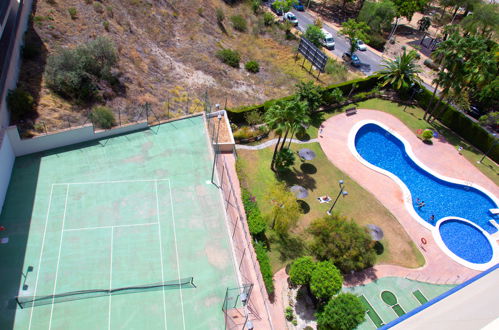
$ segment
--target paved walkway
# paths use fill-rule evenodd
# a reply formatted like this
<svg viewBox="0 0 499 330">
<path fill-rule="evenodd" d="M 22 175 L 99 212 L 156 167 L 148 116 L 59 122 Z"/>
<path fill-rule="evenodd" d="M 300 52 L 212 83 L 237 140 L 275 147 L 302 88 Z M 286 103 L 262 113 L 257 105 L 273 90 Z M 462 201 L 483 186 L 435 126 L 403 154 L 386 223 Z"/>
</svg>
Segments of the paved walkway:
<svg viewBox="0 0 499 330">
<path fill-rule="evenodd" d="M 461 265 L 450 258 L 437 246 L 430 231 L 422 226 L 409 214 L 404 205 L 402 192 L 399 186 L 392 180 L 386 176 L 368 168 L 360 163 L 350 151 L 347 145 L 348 135 L 353 125 L 359 121 L 368 119 L 379 121 L 402 136 L 410 143 L 415 155 L 426 165 L 443 175 L 478 184 L 499 197 L 499 188 L 488 178 L 457 152 L 454 146 L 440 139 L 434 139 L 433 145 L 428 145 L 421 142 L 411 130 L 395 117 L 386 113 L 373 110 L 359 109 L 356 115 L 348 116 L 341 114 L 330 118 L 323 123 L 323 131 L 319 139 L 319 143 L 330 161 L 338 168 L 346 173 L 364 188 L 376 196 L 384 204 L 403 226 L 425 257 L 426 263 L 422 268 L 412 269 L 391 265 L 379 265 L 361 272 L 346 277 L 346 285 L 353 286 L 367 283 L 378 278 L 389 276 L 397 276 L 437 284 L 454 284 L 463 282 L 479 273 Z M 422 246 L 420 242 L 422 237 L 426 238 L 427 244 Z"/>
<path fill-rule="evenodd" d="M 236 149 L 255 150 L 260 150 L 271 146 L 276 144 L 278 140 L 277 138 L 276 138 L 255 146 L 236 144 Z M 286 139 L 286 143 L 293 142 L 291 143 L 301 144 L 305 144 L 319 142 L 318 139 L 312 139 L 305 141 L 303 141 L 295 139 Z"/>
</svg>

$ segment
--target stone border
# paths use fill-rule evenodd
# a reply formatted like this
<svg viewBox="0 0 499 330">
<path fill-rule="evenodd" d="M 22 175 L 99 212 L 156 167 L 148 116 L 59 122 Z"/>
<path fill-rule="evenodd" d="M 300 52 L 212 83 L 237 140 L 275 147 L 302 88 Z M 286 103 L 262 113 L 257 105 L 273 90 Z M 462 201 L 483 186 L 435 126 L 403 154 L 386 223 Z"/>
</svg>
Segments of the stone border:
<svg viewBox="0 0 499 330">
<path fill-rule="evenodd" d="M 477 270 L 484 271 L 495 265 L 499 263 L 499 248 L 495 241 L 489 233 L 476 224 L 464 218 L 456 217 L 450 216 L 452 217 L 445 217 L 437 221 L 435 227 L 432 231 L 433 237 L 438 246 L 450 257 L 455 261 L 469 268 Z M 486 263 L 479 264 L 470 262 L 460 257 L 450 250 L 445 243 L 444 243 L 440 233 L 440 226 L 445 222 L 450 220 L 457 220 L 468 224 L 473 226 L 479 230 L 485 237 L 488 241 L 492 249 L 492 257 L 490 261 Z"/>
</svg>

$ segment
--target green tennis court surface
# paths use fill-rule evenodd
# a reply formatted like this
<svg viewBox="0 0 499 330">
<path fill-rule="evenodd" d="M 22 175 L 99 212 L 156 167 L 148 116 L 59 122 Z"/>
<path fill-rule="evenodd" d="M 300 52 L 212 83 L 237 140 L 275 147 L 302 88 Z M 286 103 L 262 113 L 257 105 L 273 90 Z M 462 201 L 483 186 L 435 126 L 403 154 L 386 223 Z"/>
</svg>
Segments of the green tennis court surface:
<svg viewBox="0 0 499 330">
<path fill-rule="evenodd" d="M 10 267 L 0 297 L 11 306 L 11 312 L 0 319 L 0 328 L 31 329 L 219 329 L 224 327 L 221 309 L 226 288 L 238 286 L 221 196 L 216 187 L 210 184 L 212 159 L 202 117 L 194 117 L 134 133 L 17 159 L 8 194 L 0 221 L 9 229 L 24 221 L 8 244 L 0 246 L 0 255 Z M 162 282 L 175 283 L 192 276 L 195 286 L 167 287 L 67 301 L 55 297 L 51 302 L 12 311 L 12 296 L 35 296 L 56 295 L 79 290 L 112 290 L 118 288 L 149 285 Z M 27 274 L 25 282 L 21 272 Z"/>
</svg>

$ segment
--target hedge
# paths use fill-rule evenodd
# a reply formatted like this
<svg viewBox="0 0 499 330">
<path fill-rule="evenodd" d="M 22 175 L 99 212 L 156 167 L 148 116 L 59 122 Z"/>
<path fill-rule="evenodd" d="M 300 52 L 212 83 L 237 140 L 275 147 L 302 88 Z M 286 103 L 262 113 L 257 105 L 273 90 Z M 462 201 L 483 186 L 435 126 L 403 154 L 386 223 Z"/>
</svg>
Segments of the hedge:
<svg viewBox="0 0 499 330">
<path fill-rule="evenodd" d="M 260 265 L 260 269 L 267 292 L 269 296 L 273 295 L 274 291 L 273 276 L 271 267 L 270 263 L 270 259 L 267 253 L 267 249 L 262 242 L 253 242 L 254 247 L 256 252 L 256 256 L 258 261 Z"/>
<path fill-rule="evenodd" d="M 353 84 L 358 84 L 354 90 L 355 93 L 364 92 L 368 91 L 377 86 L 379 79 L 379 75 L 374 75 L 366 78 L 361 78 L 327 86 L 323 89 L 323 95 L 327 95 L 332 90 L 336 88 L 340 89 L 344 95 L 348 95 L 352 89 Z M 262 115 L 276 102 L 280 100 L 287 101 L 294 98 L 294 94 L 292 95 L 276 99 L 272 99 L 267 101 L 262 104 L 226 109 L 227 110 L 230 121 L 238 125 L 245 123 L 245 114 L 251 111 L 258 111 Z"/>
<path fill-rule="evenodd" d="M 445 102 L 442 103 L 436 113 L 436 118 L 443 124 L 483 152 L 487 152 L 495 144 L 495 137 L 490 134 L 481 126 L 477 123 L 473 121 L 461 112 Z M 427 108 L 432 97 L 433 93 L 425 88 L 422 88 L 422 92 L 417 95 L 416 99 L 422 108 Z M 499 146 L 496 144 L 493 150 L 490 150 L 488 156 L 496 162 L 499 162 Z M 438 96 L 433 101 L 431 106 L 433 107 L 438 101 Z"/>
</svg>

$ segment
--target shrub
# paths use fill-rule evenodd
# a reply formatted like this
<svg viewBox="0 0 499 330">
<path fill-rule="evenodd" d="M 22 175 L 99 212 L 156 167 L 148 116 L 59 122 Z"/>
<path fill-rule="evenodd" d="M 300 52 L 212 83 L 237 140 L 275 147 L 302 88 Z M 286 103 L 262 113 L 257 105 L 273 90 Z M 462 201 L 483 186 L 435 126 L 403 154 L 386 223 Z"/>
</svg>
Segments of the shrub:
<svg viewBox="0 0 499 330">
<path fill-rule="evenodd" d="M 263 122 L 263 117 L 259 112 L 255 111 L 252 111 L 245 114 L 245 119 L 248 124 L 252 126 L 259 124 Z"/>
<path fill-rule="evenodd" d="M 248 220 L 248 224 L 249 230 L 251 235 L 257 237 L 262 236 L 265 232 L 267 228 L 267 222 L 261 214 L 260 212 L 254 212 L 249 214 Z"/>
<path fill-rule="evenodd" d="M 348 330 L 357 328 L 357 326 L 363 322 L 365 318 L 366 311 L 360 299 L 356 295 L 349 293 L 342 293 L 333 298 L 328 302 L 323 311 L 318 313 L 317 322 L 320 329 L 335 329 Z"/>
<path fill-rule="evenodd" d="M 260 12 L 261 0 L 253 0 L 251 4 L 252 9 L 255 15 L 259 14 Z"/>
<path fill-rule="evenodd" d="M 259 63 L 255 61 L 248 61 L 247 63 L 246 61 L 245 67 L 248 72 L 255 73 L 259 72 Z"/>
<path fill-rule="evenodd" d="M 204 10 L 203 7 L 199 7 L 197 11 L 199 16 L 203 17 Z"/>
<path fill-rule="evenodd" d="M 114 46 L 108 39 L 99 37 L 95 40 L 74 49 L 63 49 L 48 57 L 45 75 L 48 87 L 55 92 L 65 97 L 88 101 L 93 99 L 97 94 L 97 86 L 96 82 L 100 80 L 113 81 L 113 77 L 110 70 L 117 64 L 118 56 Z"/>
<path fill-rule="evenodd" d="M 309 227 L 309 231 L 313 238 L 310 247 L 316 258 L 320 260 L 330 260 L 344 273 L 361 270 L 373 265 L 376 259 L 376 253 L 374 249 L 374 243 L 364 229 L 352 221 L 347 221 L 347 219 L 336 214 L 314 220 Z"/>
<path fill-rule="evenodd" d="M 331 262 L 327 261 L 323 261 L 318 263 L 317 263 L 311 275 L 310 280 L 310 289 L 313 295 L 320 301 L 324 302 L 328 300 L 339 292 L 342 286 L 343 278 L 340 272 Z"/>
<path fill-rule="evenodd" d="M 314 112 L 319 109 L 322 104 L 322 96 L 323 90 L 320 85 L 316 85 L 311 81 L 307 82 L 299 82 L 296 86 L 298 90 L 297 90 L 296 94 L 297 100 L 306 102 L 309 112 Z"/>
<path fill-rule="evenodd" d="M 308 26 L 305 32 L 304 37 L 311 42 L 317 47 L 321 47 L 321 41 L 324 37 L 324 33 L 322 32 L 321 28 L 315 25 L 308 25 Z"/>
<path fill-rule="evenodd" d="M 268 296 L 273 295 L 274 291 L 273 276 L 271 267 L 270 263 L 270 259 L 267 253 L 267 250 L 262 242 L 255 243 L 254 241 L 254 246 L 256 254 L 257 259 L 259 263 L 264 283 L 267 290 Z"/>
<path fill-rule="evenodd" d="M 289 276 L 292 283 L 296 285 L 308 285 L 310 281 L 313 272 L 315 268 L 315 263 L 312 257 L 306 256 L 294 260 L 290 267 Z"/>
<path fill-rule="evenodd" d="M 222 9 L 220 8 L 216 8 L 216 15 L 217 21 L 220 25 L 225 19 L 225 15 Z"/>
<path fill-rule="evenodd" d="M 106 31 L 109 31 L 109 22 L 107 21 L 103 21 L 103 25 Z"/>
<path fill-rule="evenodd" d="M 69 7 L 71 8 L 68 8 L 68 12 L 72 20 L 73 18 L 73 20 L 77 19 L 77 9 L 73 7 Z"/>
<path fill-rule="evenodd" d="M 274 16 L 273 14 L 269 12 L 265 12 L 263 16 L 265 26 L 271 26 L 274 22 Z"/>
<path fill-rule="evenodd" d="M 493 127 L 498 126 L 499 126 L 499 112 L 491 112 L 487 114 L 480 117 L 479 120 L 482 125 L 488 125 Z"/>
<path fill-rule="evenodd" d="M 230 66 L 235 68 L 239 68 L 240 56 L 238 52 L 230 49 L 222 49 L 217 52 L 216 56 L 224 63 Z"/>
<path fill-rule="evenodd" d="M 339 62 L 331 58 L 327 61 L 325 68 L 325 72 L 328 74 L 333 75 L 339 78 L 347 77 L 346 76 L 346 75 L 348 71 L 347 67 L 342 63 Z"/>
<path fill-rule="evenodd" d="M 116 125 L 116 123 L 114 115 L 111 109 L 105 106 L 96 106 L 92 111 L 90 115 L 90 118 L 93 124 L 101 128 L 105 129 L 109 129 Z"/>
<path fill-rule="evenodd" d="M 275 160 L 275 166 L 278 172 L 282 172 L 286 170 L 290 167 L 294 165 L 295 161 L 295 155 L 290 149 L 286 148 L 284 148 L 277 153 Z"/>
<path fill-rule="evenodd" d="M 437 64 L 430 59 L 425 59 L 423 63 L 425 65 L 431 69 L 435 71 L 439 71 L 439 67 L 438 64 Z"/>
<path fill-rule="evenodd" d="M 343 102 L 345 99 L 344 95 L 343 97 L 343 92 L 338 88 L 334 88 L 329 91 L 324 93 L 323 94 L 324 102 L 325 104 L 338 103 Z"/>
<path fill-rule="evenodd" d="M 368 45 L 374 48 L 379 51 L 383 51 L 385 46 L 386 42 L 385 38 L 381 35 L 376 33 L 373 33 L 369 35 L 369 40 Z"/>
<path fill-rule="evenodd" d="M 12 118 L 15 121 L 24 118 L 25 115 L 33 111 L 34 105 L 34 101 L 33 96 L 22 88 L 18 87 L 18 88 L 9 91 L 7 97 L 7 101 Z"/>
<path fill-rule="evenodd" d="M 422 134 L 422 139 L 425 141 L 430 142 L 433 137 L 433 131 L 429 129 L 425 129 Z"/>
<path fill-rule="evenodd" d="M 99 13 L 103 13 L 104 12 L 104 8 L 102 4 L 100 2 L 96 1 L 94 1 L 93 6 L 93 7 L 95 11 L 95 12 Z"/>
<path fill-rule="evenodd" d="M 287 306 L 285 310 L 285 316 L 286 320 L 291 321 L 293 320 L 294 316 L 293 312 L 293 308 L 291 306 Z"/>
<path fill-rule="evenodd" d="M 233 26 L 235 30 L 242 32 L 246 32 L 247 30 L 247 23 L 245 18 L 240 15 L 235 15 L 231 17 L 231 21 Z"/>
</svg>

